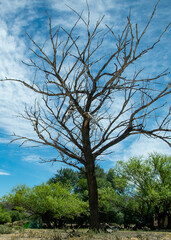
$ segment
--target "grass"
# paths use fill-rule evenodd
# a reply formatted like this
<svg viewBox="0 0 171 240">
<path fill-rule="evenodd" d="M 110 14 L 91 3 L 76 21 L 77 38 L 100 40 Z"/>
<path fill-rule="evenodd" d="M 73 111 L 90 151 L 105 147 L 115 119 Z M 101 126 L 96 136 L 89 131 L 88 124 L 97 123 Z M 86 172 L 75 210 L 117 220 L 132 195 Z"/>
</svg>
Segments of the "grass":
<svg viewBox="0 0 171 240">
<path fill-rule="evenodd" d="M 20 229 L 16 230 L 3 225 L 0 225 L 0 240 L 15 240 L 19 239 L 30 240 L 36 240 L 40 239 L 49 240 L 64 240 L 62 239 L 69 240 L 117 240 L 170 240 L 171 238 L 171 232 L 147 232 L 125 231 L 117 231 L 110 234 L 111 233 L 106 233 L 102 232 L 98 233 L 97 234 L 92 231 L 87 230 L 89 229 L 69 230 L 60 230 L 56 229 L 56 230 L 34 229 Z"/>
</svg>

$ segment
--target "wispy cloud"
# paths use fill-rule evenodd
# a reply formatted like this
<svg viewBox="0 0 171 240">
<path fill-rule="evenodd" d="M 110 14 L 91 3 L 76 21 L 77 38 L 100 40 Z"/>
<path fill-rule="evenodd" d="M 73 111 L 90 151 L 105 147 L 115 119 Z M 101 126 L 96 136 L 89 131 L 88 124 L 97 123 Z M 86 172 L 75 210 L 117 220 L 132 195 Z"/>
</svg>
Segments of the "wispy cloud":
<svg viewBox="0 0 171 240">
<path fill-rule="evenodd" d="M 11 174 L 4 171 L 0 169 L 0 175 L 8 176 L 11 175 Z"/>
<path fill-rule="evenodd" d="M 0 138 L 0 143 L 7 144 L 9 143 L 9 138 Z"/>
<path fill-rule="evenodd" d="M 33 162 L 37 163 L 40 162 L 40 158 L 42 158 L 38 155 L 27 155 L 29 156 L 25 156 L 21 159 L 24 161 L 29 162 Z"/>
<path fill-rule="evenodd" d="M 154 139 L 145 137 L 146 136 L 137 137 L 134 141 L 130 142 L 130 144 L 125 147 L 122 154 L 122 160 L 126 160 L 133 156 L 142 156 L 147 157 L 148 155 L 149 154 L 155 152 L 162 154 L 171 155 L 171 151 L 169 146 L 162 141 L 158 139 Z"/>
<path fill-rule="evenodd" d="M 0 32 L 0 50 L 1 54 L 0 61 L 0 78 L 10 77 L 30 80 L 33 76 L 32 72 L 25 65 L 21 63 L 21 60 L 27 61 L 29 59 L 30 55 L 28 48 L 30 44 L 27 40 L 25 33 L 26 30 L 39 43 L 43 42 L 46 38 L 44 34 L 48 27 L 48 20 L 44 11 L 44 10 L 48 10 L 50 14 L 52 13 L 53 26 L 63 25 L 67 28 L 71 27 L 76 18 L 70 9 L 65 5 L 68 5 L 80 13 L 84 10 L 83 15 L 86 19 L 87 16 L 86 1 L 82 0 L 68 0 L 64 1 L 52 0 L 42 1 L 44 0 L 13 0 L 7 0 L 5 1 L 1 1 Z M 10 135 L 14 132 L 20 135 L 29 136 L 33 136 L 33 130 L 29 123 L 21 119 L 16 117 L 18 112 L 24 112 L 25 104 L 30 105 L 34 102 L 36 95 L 19 84 L 8 82 L 0 84 L 0 128 Z M 135 0 L 130 2 L 125 0 L 118 0 L 114 1 L 110 0 L 105 1 L 99 0 L 98 2 L 95 0 L 88 1 L 91 13 L 91 22 L 93 26 L 100 17 L 105 16 L 104 23 L 108 24 L 119 32 L 121 26 L 125 20 L 130 8 L 132 9 L 132 15 L 134 22 L 139 22 L 141 28 L 145 24 L 144 19 L 150 16 L 154 3 L 147 0 L 143 1 L 137 1 Z M 126 150 L 124 144 L 119 145 L 119 151 L 123 153 L 120 156 L 124 158 L 139 153 L 158 150 L 159 148 L 168 153 L 168 147 L 160 141 L 141 138 L 133 143 Z M 168 54 L 168 48 L 163 39 L 164 46 L 156 53 L 155 62 L 150 57 L 145 59 L 144 63 L 147 69 L 149 69 L 149 74 L 153 71 L 162 67 L 169 66 L 170 58 L 171 54 Z M 167 6 L 168 0 L 162 0 L 154 20 L 157 21 L 157 26 L 149 32 L 149 37 L 147 34 L 147 39 L 151 38 L 152 34 L 159 32 L 166 24 L 165 16 L 170 16 L 170 8 Z M 39 161 L 39 156 L 35 155 L 24 157 L 23 161 Z M 162 64 L 159 66 L 157 58 L 162 58 Z M 9 140 L 1 138 L 0 142 L 3 143 Z M 42 11 L 38 13 L 41 7 Z M 39 23 L 40 28 L 37 27 Z"/>
<path fill-rule="evenodd" d="M 22 161 L 23 161 L 29 164 L 34 164 L 34 166 L 37 166 L 40 172 L 40 169 L 44 169 L 48 172 L 51 173 L 55 173 L 57 169 L 68 166 L 62 163 L 53 162 L 49 163 L 50 162 L 44 162 L 42 161 L 47 161 L 54 158 L 55 160 L 55 153 L 50 151 L 45 153 L 40 151 L 40 155 L 39 152 L 36 154 L 30 154 L 29 156 L 29 153 L 24 155 L 21 157 Z M 43 165 L 42 163 L 43 162 Z"/>
</svg>

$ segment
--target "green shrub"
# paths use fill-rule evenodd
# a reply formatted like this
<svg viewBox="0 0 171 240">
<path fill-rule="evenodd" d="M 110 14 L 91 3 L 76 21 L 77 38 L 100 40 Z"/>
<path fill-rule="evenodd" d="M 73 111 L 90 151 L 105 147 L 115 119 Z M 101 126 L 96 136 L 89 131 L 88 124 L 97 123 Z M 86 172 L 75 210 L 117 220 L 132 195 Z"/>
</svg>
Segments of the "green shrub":
<svg viewBox="0 0 171 240">
<path fill-rule="evenodd" d="M 5 224 L 3 223 L 11 222 L 11 217 L 9 212 L 4 211 L 0 209 L 0 224 Z"/>
<path fill-rule="evenodd" d="M 31 222 L 26 222 L 24 225 L 24 229 L 29 229 L 31 225 Z"/>
<path fill-rule="evenodd" d="M 12 228 L 8 226 L 2 225 L 0 225 L 0 234 L 10 234 L 12 232 Z"/>
<path fill-rule="evenodd" d="M 20 211 L 15 210 L 11 210 L 10 213 L 12 223 L 13 222 L 17 221 L 22 220 L 22 213 L 18 212 Z"/>
</svg>

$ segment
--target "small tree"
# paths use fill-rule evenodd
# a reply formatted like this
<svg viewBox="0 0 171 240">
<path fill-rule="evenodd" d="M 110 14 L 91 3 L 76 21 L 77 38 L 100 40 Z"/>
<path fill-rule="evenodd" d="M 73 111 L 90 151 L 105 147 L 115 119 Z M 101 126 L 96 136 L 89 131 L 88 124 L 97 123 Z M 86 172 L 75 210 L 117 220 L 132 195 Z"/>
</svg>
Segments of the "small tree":
<svg viewBox="0 0 171 240">
<path fill-rule="evenodd" d="M 78 173 L 75 171 L 71 169 L 67 168 L 60 168 L 62 169 L 58 170 L 54 177 L 50 178 L 47 183 L 49 184 L 54 183 L 61 183 L 65 185 L 68 184 L 72 186 L 73 187 L 77 184 L 78 180 Z"/>
<path fill-rule="evenodd" d="M 138 204 L 138 210 L 139 214 L 143 219 L 143 224 L 148 224 L 153 228 L 154 214 L 159 222 L 159 227 L 163 227 L 164 221 L 162 221 L 170 210 L 171 176 L 171 167 L 170 165 L 171 161 L 171 157 L 164 155 L 155 153 L 150 155 L 146 160 L 140 157 L 131 158 L 127 163 L 122 161 L 118 162 L 118 173 L 126 179 L 130 188 L 130 192 L 128 192 L 131 197 L 132 195 L 134 199 Z"/>
<path fill-rule="evenodd" d="M 0 207 L 0 224 L 5 224 L 3 223 L 11 222 L 11 218 L 10 213 L 11 212 L 3 210 L 1 206 Z"/>
<path fill-rule="evenodd" d="M 86 213 L 87 209 L 87 204 L 82 201 L 78 198 L 76 194 L 70 192 L 70 188 L 62 185 L 58 183 L 52 183 L 50 184 L 43 184 L 33 187 L 34 188 L 29 188 L 25 186 L 19 186 L 13 189 L 12 193 L 3 197 L 3 200 L 7 203 L 13 204 L 13 209 L 19 209 L 23 212 L 27 212 L 29 215 L 39 219 L 42 222 L 47 224 L 48 228 L 55 227 L 58 225 L 62 225 L 63 221 L 68 220 L 74 219 L 74 218 Z"/>
<path fill-rule="evenodd" d="M 108 153 L 110 148 L 126 139 L 132 135 L 141 134 L 155 138 L 159 138 L 170 145 L 169 127 L 170 109 L 167 113 L 167 103 L 165 97 L 171 93 L 170 86 L 163 78 L 169 73 L 165 71 L 149 78 L 141 76 L 142 69 L 133 72 L 133 65 L 141 58 L 150 51 L 160 42 L 161 38 L 169 26 L 167 26 L 155 42 L 143 49 L 142 40 L 148 28 L 156 10 L 158 3 L 157 3 L 148 22 L 142 31 L 140 32 L 137 25 L 132 26 L 130 14 L 127 18 L 127 22 L 119 36 L 116 36 L 112 29 L 108 26 L 104 29 L 102 26 L 103 17 L 97 21 L 94 27 L 90 24 L 90 12 L 88 7 L 88 18 L 86 21 L 82 15 L 74 11 L 77 14 L 78 18 L 70 31 L 59 27 L 55 33 L 51 24 L 51 18 L 49 17 L 49 38 L 51 46 L 51 51 L 46 52 L 44 45 L 40 46 L 28 35 L 34 46 L 33 53 L 37 59 L 32 59 L 30 65 L 38 70 L 40 77 L 35 78 L 30 82 L 18 79 L 5 79 L 5 81 L 14 81 L 22 84 L 41 96 L 44 103 L 36 101 L 33 107 L 25 109 L 22 117 L 30 122 L 38 138 L 14 135 L 15 139 L 23 142 L 32 142 L 52 147 L 60 154 L 54 159 L 49 161 L 62 162 L 79 169 L 84 166 L 87 180 L 88 188 L 90 212 L 90 220 L 91 228 L 99 229 L 98 196 L 95 169 L 96 163 L 102 154 Z M 77 28 L 78 24 L 84 24 L 84 37 L 80 38 Z M 109 38 L 112 40 L 109 50 L 109 44 L 105 45 Z M 165 108 L 162 118 L 160 112 Z M 128 74 L 130 69 L 133 74 Z M 117 105 L 116 98 L 119 102 L 119 106 Z"/>
</svg>

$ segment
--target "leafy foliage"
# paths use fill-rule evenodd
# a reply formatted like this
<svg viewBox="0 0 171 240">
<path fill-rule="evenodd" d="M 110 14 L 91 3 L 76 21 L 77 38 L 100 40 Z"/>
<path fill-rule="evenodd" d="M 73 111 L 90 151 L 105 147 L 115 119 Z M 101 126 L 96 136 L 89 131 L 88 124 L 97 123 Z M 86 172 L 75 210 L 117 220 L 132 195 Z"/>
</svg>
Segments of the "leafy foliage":
<svg viewBox="0 0 171 240">
<path fill-rule="evenodd" d="M 43 222 L 47 224 L 48 227 L 52 227 L 53 223 L 56 226 L 59 220 L 68 219 L 73 219 L 75 216 L 79 216 L 80 214 L 85 212 L 86 208 L 86 203 L 82 202 L 76 195 L 70 192 L 70 188 L 62 186 L 59 182 L 55 184 L 44 184 L 30 188 L 27 187 L 27 192 L 25 186 L 18 187 L 13 190 L 13 193 L 8 196 L 5 196 L 6 201 L 11 202 L 14 206 L 15 209 L 19 209 L 22 211 L 27 211 L 31 215 L 33 215 L 38 218 Z"/>
<path fill-rule="evenodd" d="M 76 172 L 72 169 L 68 168 L 65 168 L 58 170 L 54 177 L 50 178 L 48 182 L 49 184 L 54 183 L 58 183 L 56 182 L 60 183 L 59 182 L 65 185 L 68 184 L 72 186 L 73 186 L 77 183 L 78 179 L 78 175 L 77 172 Z"/>
<path fill-rule="evenodd" d="M 138 202 L 138 207 L 136 211 L 139 212 L 139 215 L 143 216 L 143 221 L 152 225 L 153 223 L 153 218 L 156 213 L 159 219 L 161 215 L 165 216 L 170 209 L 171 193 L 170 188 L 171 190 L 171 174 L 170 176 L 171 168 L 171 158 L 165 155 L 155 153 L 150 155 L 146 160 L 141 157 L 136 157 L 132 158 L 127 162 L 119 161 L 117 168 L 118 174 L 125 178 L 125 179 L 129 185 L 129 191 L 128 193 L 137 204 Z"/>
<path fill-rule="evenodd" d="M 11 222 L 11 217 L 9 212 L 1 208 L 3 207 L 0 207 L 0 208 L 0 224 L 3 224 L 7 222 Z"/>
<path fill-rule="evenodd" d="M 145 159 L 142 157 L 134 157 L 125 162 L 119 160 L 115 167 L 110 169 L 106 172 L 98 166 L 96 166 L 96 173 L 98 189 L 98 194 L 100 221 L 103 222 L 122 224 L 126 226 L 135 223 L 137 227 L 148 226 L 153 227 L 154 215 L 158 219 L 159 227 L 164 227 L 163 220 L 170 210 L 171 188 L 171 157 L 155 153 L 150 155 Z M 81 225 L 86 222 L 89 215 L 88 204 L 88 193 L 87 180 L 83 169 L 79 172 L 66 168 L 59 170 L 55 176 L 49 179 L 47 183 L 30 188 L 24 185 L 15 187 L 9 195 L 3 197 L 3 207 L 0 208 L 0 223 L 11 222 L 29 217 L 33 220 L 31 226 L 40 226 L 44 222 L 48 228 L 60 226 L 67 222 L 74 223 Z M 5 210 L 5 203 L 11 206 L 12 210 Z"/>
</svg>

